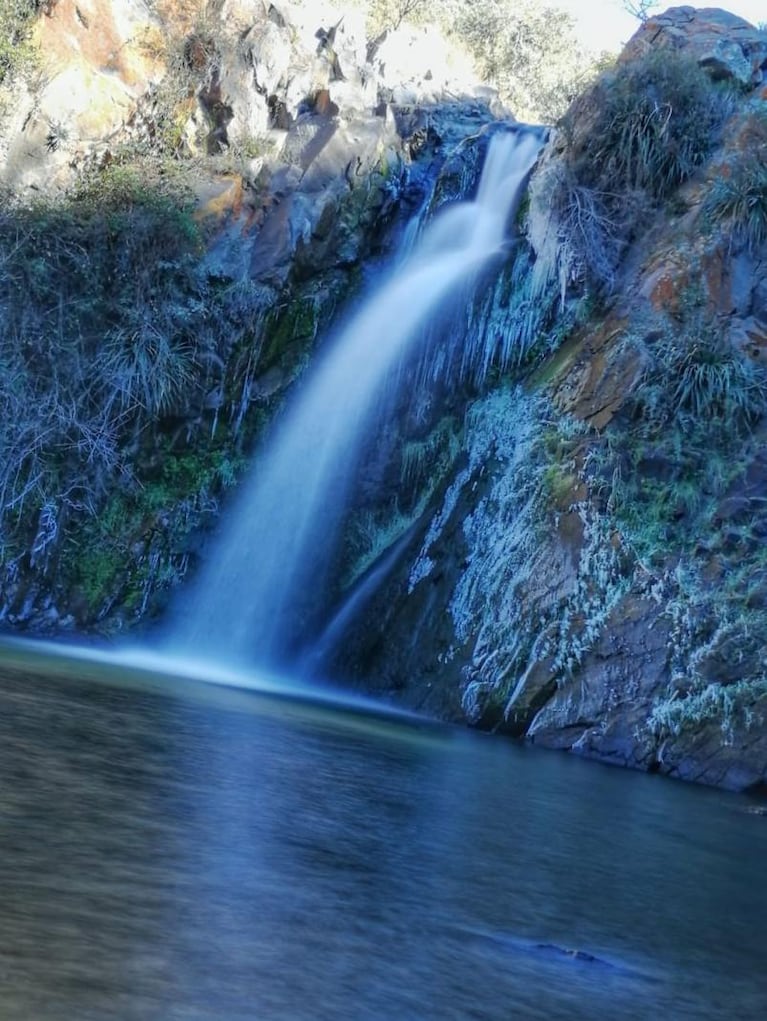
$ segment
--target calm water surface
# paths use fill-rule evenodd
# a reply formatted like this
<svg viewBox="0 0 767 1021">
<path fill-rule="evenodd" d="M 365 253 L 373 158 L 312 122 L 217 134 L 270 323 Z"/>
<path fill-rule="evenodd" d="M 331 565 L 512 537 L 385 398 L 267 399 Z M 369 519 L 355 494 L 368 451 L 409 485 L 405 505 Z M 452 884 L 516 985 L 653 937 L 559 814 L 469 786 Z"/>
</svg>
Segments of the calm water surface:
<svg viewBox="0 0 767 1021">
<path fill-rule="evenodd" d="M 446 1021 L 450 1019 L 761 1019 L 767 1016 L 767 819 L 749 813 L 747 799 L 515 747 L 507 742 L 345 711 L 175 683 L 162 691 L 74 676 L 34 677 L 27 668 L 0 671 L 0 1018 L 24 1021 L 176 1021 L 315 1021 Z"/>
</svg>

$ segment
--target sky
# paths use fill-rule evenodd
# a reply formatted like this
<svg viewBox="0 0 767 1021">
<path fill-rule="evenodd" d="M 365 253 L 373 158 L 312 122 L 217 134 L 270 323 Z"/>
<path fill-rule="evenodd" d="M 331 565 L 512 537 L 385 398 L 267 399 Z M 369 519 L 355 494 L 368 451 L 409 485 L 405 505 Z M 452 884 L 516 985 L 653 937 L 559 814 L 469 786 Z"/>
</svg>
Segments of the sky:
<svg viewBox="0 0 767 1021">
<path fill-rule="evenodd" d="M 582 41 L 596 51 L 618 49 L 639 28 L 639 21 L 624 10 L 621 0 L 551 0 L 552 4 L 564 9 L 571 13 L 576 21 Z M 767 20 L 767 3 L 763 0 L 731 0 L 725 3 L 714 0 L 700 0 L 695 6 L 720 8 L 741 16 L 752 23 Z M 685 0 L 669 0 L 659 4 L 653 9 L 653 13 L 661 12 L 669 7 L 681 5 Z"/>
</svg>

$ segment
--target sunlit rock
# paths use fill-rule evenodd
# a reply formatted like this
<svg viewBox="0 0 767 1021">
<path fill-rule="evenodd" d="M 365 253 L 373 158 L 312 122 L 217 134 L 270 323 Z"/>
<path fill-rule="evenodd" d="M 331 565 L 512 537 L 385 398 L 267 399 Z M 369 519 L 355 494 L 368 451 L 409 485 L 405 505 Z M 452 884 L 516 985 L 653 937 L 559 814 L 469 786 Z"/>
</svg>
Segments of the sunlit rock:
<svg viewBox="0 0 767 1021">
<path fill-rule="evenodd" d="M 691 6 L 672 7 L 663 13 L 649 17 L 631 39 L 619 58 L 624 61 L 642 57 L 652 49 L 665 48 L 684 51 L 694 56 L 715 80 L 731 80 L 744 87 L 749 88 L 760 85 L 764 79 L 767 66 L 767 34 L 736 15 L 717 8 L 697 9 Z"/>
<path fill-rule="evenodd" d="M 119 5 L 103 0 L 63 0 L 38 20 L 34 40 L 41 55 L 41 71 L 26 84 L 17 85 L 13 112 L 2 133 L 10 142 L 0 181 L 14 190 L 65 188 L 72 180 L 73 168 L 80 166 L 95 152 L 106 150 L 110 138 L 123 131 L 142 94 L 164 74 L 164 63 L 148 42 L 157 25 L 145 5 L 137 0 L 127 0 Z"/>
</svg>

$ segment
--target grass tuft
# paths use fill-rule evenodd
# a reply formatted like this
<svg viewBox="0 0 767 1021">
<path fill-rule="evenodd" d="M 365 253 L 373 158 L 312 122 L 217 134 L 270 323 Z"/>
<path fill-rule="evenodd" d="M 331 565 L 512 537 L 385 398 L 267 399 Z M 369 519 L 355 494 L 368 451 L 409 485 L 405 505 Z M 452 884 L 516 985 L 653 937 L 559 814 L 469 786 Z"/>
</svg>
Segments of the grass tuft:
<svg viewBox="0 0 767 1021">
<path fill-rule="evenodd" d="M 601 75 L 594 86 L 575 101 L 560 124 L 560 153 L 544 172 L 534 192 L 534 206 L 558 242 L 549 275 L 567 281 L 582 280 L 598 289 L 612 289 L 620 258 L 649 211 L 695 173 L 711 153 L 719 129 L 732 108 L 732 97 L 713 83 L 692 57 L 665 51 L 619 65 Z"/>
<path fill-rule="evenodd" d="M 721 176 L 714 182 L 704 207 L 704 212 L 711 222 L 725 226 L 731 231 L 732 240 L 746 245 L 750 253 L 754 254 L 767 240 L 767 146 L 762 146 L 760 150 L 750 153 L 732 168 L 729 176 Z"/>
</svg>

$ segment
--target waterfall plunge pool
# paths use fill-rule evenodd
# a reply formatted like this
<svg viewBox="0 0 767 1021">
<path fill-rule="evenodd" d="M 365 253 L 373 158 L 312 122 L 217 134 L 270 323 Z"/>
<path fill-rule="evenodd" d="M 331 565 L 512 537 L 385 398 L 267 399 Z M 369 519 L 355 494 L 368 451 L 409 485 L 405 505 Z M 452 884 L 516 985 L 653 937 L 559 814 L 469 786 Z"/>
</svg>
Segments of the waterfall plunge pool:
<svg viewBox="0 0 767 1021">
<path fill-rule="evenodd" d="M 244 675 L 198 659 L 7 640 L 0 651 L 0 1018 L 41 1021 L 498 1021 L 510 1019 L 760 1019 L 767 1015 L 767 989 L 761 975 L 765 951 L 767 819 L 749 812 L 747 799 L 602 767 L 470 734 L 265 671 Z M 215 554 L 178 607 L 167 645 L 215 657 L 290 662 L 296 599 L 316 570 L 316 551 L 336 531 L 381 390 L 433 311 L 467 288 L 504 248 L 507 226 L 541 146 L 539 132 L 515 125 L 491 140 L 476 199 L 451 206 L 431 223 L 411 255 L 322 355 L 311 381 L 274 430 Z"/>
<path fill-rule="evenodd" d="M 276 691 L 269 682 L 248 690 L 180 678 L 177 664 L 164 677 L 159 660 L 141 667 L 97 654 L 11 641 L 0 649 L 0 1016 L 11 1019 L 102 1021 L 317 1021 L 445 1021 L 449 1019 L 758 1019 L 767 1015 L 765 979 L 767 821 L 747 798 L 602 766 L 371 709 Z"/>
</svg>

